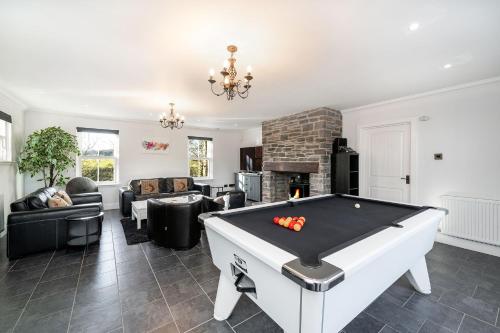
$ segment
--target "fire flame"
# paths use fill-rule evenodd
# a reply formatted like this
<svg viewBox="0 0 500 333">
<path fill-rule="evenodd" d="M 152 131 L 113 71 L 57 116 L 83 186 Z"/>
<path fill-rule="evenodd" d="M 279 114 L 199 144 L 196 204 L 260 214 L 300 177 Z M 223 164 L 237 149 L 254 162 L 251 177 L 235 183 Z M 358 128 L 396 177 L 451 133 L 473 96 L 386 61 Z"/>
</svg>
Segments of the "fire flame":
<svg viewBox="0 0 500 333">
<path fill-rule="evenodd" d="M 300 189 L 297 188 L 293 197 L 295 199 L 301 198 L 300 197 Z"/>
</svg>

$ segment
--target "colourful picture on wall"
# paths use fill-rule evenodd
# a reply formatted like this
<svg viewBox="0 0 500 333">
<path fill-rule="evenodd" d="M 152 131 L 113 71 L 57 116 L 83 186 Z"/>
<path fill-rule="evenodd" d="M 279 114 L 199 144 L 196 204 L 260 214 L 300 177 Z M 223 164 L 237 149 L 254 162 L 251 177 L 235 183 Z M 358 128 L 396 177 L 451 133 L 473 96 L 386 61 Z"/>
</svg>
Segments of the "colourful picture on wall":
<svg viewBox="0 0 500 333">
<path fill-rule="evenodd" d="M 146 140 L 146 139 L 142 141 L 142 147 L 144 152 L 149 153 L 165 153 L 167 152 L 170 145 L 169 143 L 163 142 L 161 141 L 163 140 Z"/>
</svg>

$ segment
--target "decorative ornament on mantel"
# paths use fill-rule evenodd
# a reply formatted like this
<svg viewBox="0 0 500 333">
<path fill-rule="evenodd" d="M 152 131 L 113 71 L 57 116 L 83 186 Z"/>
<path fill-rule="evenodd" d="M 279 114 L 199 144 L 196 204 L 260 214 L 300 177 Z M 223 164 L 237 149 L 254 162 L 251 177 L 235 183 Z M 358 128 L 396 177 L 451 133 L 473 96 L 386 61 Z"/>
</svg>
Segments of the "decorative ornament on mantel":
<svg viewBox="0 0 500 333">
<path fill-rule="evenodd" d="M 233 54 L 237 51 L 237 47 L 233 45 L 229 45 L 227 49 L 231 54 L 229 58 L 224 62 L 224 66 L 220 73 L 223 77 L 223 81 L 219 83 L 222 86 L 223 90 L 219 92 L 214 91 L 214 85 L 217 81 L 213 79 L 215 73 L 214 69 L 210 69 L 209 74 L 210 76 L 208 81 L 211 85 L 211 92 L 217 96 L 220 96 L 225 94 L 228 100 L 232 100 L 237 95 L 243 99 L 247 98 L 251 87 L 250 82 L 253 78 L 251 74 L 252 69 L 250 65 L 247 68 L 247 75 L 245 75 L 243 81 L 236 78 L 237 74 L 236 69 L 234 65 L 236 61 Z"/>
<path fill-rule="evenodd" d="M 166 116 L 168 115 L 166 113 L 162 113 L 160 117 L 160 123 L 161 127 L 165 128 L 169 128 L 173 130 L 175 128 L 180 129 L 183 127 L 185 119 L 184 116 L 180 116 L 177 112 L 174 112 L 174 103 L 169 103 L 170 107 L 170 115 Z"/>
</svg>

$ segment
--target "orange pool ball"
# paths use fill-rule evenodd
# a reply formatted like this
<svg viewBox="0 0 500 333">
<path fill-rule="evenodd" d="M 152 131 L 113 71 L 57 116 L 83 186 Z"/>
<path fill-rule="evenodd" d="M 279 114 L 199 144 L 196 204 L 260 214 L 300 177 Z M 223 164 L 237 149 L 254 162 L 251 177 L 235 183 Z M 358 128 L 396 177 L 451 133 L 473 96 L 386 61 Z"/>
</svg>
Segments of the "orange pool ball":
<svg viewBox="0 0 500 333">
<path fill-rule="evenodd" d="M 291 217 L 287 217 L 283 225 L 284 227 L 288 228 L 289 224 L 292 222 L 292 218 Z"/>
<path fill-rule="evenodd" d="M 300 223 L 296 223 L 295 225 L 294 223 L 293 230 L 297 232 L 298 232 L 302 229 L 302 225 Z"/>
<path fill-rule="evenodd" d="M 282 216 L 279 220 L 278 224 L 281 225 L 283 225 L 285 222 L 285 218 L 283 217 Z"/>
</svg>

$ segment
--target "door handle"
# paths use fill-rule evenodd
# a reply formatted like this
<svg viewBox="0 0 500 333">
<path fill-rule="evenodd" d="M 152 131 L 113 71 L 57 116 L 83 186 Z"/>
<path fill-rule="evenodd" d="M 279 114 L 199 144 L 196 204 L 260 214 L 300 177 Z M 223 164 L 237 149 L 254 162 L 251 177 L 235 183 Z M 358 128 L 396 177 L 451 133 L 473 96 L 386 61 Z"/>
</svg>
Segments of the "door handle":
<svg viewBox="0 0 500 333">
<path fill-rule="evenodd" d="M 405 180 L 406 184 L 410 184 L 410 175 L 407 175 L 404 177 L 399 178 L 402 180 Z"/>
</svg>

